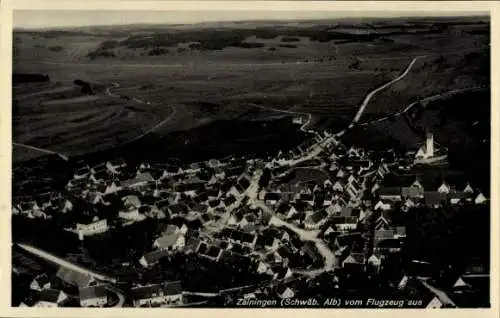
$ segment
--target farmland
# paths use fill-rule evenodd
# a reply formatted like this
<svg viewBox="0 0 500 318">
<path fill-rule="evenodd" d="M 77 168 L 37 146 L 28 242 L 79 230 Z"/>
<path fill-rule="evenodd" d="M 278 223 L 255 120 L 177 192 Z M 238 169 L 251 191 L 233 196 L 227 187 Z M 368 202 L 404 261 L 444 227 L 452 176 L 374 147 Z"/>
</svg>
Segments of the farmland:
<svg viewBox="0 0 500 318">
<path fill-rule="evenodd" d="M 198 133 L 220 139 L 210 149 L 210 155 L 219 153 L 216 145 L 228 145 L 220 154 L 243 147 L 231 147 L 229 138 L 236 129 L 229 121 L 235 121 L 252 130 L 252 137 L 240 134 L 237 140 L 251 141 L 256 147 L 245 144 L 245 149 L 256 148 L 266 139 L 278 141 L 282 135 L 290 136 L 289 140 L 300 143 L 305 137 L 283 122 L 290 118 L 273 110 L 285 110 L 313 115 L 312 128 L 340 130 L 352 117 L 366 93 L 399 75 L 414 57 L 424 55 L 429 56 L 419 61 L 408 77 L 375 96 L 366 111 L 368 118 L 395 111 L 418 96 L 425 96 L 447 87 L 462 87 L 487 83 L 484 62 L 488 57 L 484 47 L 489 43 L 489 24 L 476 17 L 459 21 L 449 19 L 421 19 L 406 21 L 307 21 L 290 24 L 278 22 L 258 22 L 177 26 L 122 26 L 97 28 L 81 28 L 70 31 L 39 31 L 19 30 L 14 32 L 14 73 L 34 73 L 50 75 L 50 83 L 17 84 L 13 89 L 13 141 L 74 155 L 109 149 L 141 137 L 141 144 L 152 145 L 169 141 L 169 152 L 178 153 L 188 145 L 206 144 Z M 84 94 L 72 83 L 77 79 L 95 83 L 95 94 Z M 15 149 L 14 161 L 22 161 L 33 157 L 33 152 Z M 276 128 L 263 130 L 251 121 L 276 122 Z M 216 126 L 226 127 L 228 135 L 213 134 Z M 183 140 L 182 146 L 175 140 Z"/>
</svg>

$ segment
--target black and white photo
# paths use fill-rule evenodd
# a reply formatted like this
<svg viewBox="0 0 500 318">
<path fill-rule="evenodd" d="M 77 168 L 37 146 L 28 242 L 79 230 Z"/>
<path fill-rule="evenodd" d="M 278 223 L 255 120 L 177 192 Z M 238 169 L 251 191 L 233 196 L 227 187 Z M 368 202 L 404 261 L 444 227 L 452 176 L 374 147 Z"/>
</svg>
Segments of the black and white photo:
<svg viewBox="0 0 500 318">
<path fill-rule="evenodd" d="M 398 11 L 240 11 L 80 10 L 26 9 L 13 11 L 12 49 L 11 306 L 43 308 L 267 308 L 392 309 L 491 308 L 491 182 L 491 12 L 404 11 Z"/>
</svg>

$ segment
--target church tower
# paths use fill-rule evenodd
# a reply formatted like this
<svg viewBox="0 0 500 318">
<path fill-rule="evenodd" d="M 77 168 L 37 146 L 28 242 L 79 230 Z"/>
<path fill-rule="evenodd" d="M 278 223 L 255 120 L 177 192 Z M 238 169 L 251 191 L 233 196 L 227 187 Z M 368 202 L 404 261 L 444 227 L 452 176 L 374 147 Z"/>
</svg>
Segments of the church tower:
<svg viewBox="0 0 500 318">
<path fill-rule="evenodd" d="M 426 153 L 425 157 L 428 158 L 433 157 L 434 155 L 434 145 L 433 136 L 432 132 L 427 131 L 426 136 Z"/>
</svg>

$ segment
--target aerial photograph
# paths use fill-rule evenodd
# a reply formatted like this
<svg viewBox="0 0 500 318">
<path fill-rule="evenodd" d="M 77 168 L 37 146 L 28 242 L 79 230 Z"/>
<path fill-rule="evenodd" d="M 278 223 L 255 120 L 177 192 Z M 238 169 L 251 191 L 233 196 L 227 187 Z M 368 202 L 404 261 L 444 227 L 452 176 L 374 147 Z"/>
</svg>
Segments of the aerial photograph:
<svg viewBox="0 0 500 318">
<path fill-rule="evenodd" d="M 490 13 L 378 12 L 352 16 L 352 12 L 288 11 L 150 11 L 48 10 L 14 10 L 12 38 L 12 90 L 11 307 L 75 307 L 305 308 L 490 308 L 490 127 Z"/>
</svg>

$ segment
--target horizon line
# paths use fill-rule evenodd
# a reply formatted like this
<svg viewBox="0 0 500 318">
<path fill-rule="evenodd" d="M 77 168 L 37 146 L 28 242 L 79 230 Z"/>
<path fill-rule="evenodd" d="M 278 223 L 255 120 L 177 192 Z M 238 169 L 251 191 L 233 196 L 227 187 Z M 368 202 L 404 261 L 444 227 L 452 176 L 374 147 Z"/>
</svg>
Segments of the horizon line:
<svg viewBox="0 0 500 318">
<path fill-rule="evenodd" d="M 66 29 L 83 28 L 115 27 L 136 26 L 160 26 L 162 25 L 167 27 L 192 26 L 206 24 L 227 23 L 225 24 L 236 23 L 261 23 L 272 22 L 277 23 L 311 22 L 353 20 L 374 19 L 387 20 L 410 19 L 441 19 L 464 18 L 472 18 L 487 19 L 489 20 L 483 23 L 490 23 L 490 16 L 488 12 L 479 12 L 452 12 L 457 15 L 427 15 L 419 15 L 397 16 L 397 17 L 369 15 L 363 16 L 339 17 L 311 18 L 278 18 L 274 19 L 270 18 L 262 19 L 253 19 L 217 20 L 213 20 L 178 23 L 146 22 L 119 23 L 101 24 L 103 23 L 94 24 L 90 24 L 43 26 L 30 26 L 24 27 L 22 26 L 12 27 L 12 31 L 30 31 L 34 30 L 45 31 L 50 31 Z"/>
</svg>

